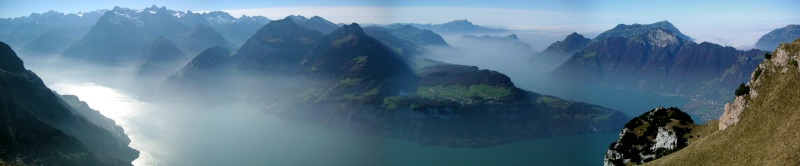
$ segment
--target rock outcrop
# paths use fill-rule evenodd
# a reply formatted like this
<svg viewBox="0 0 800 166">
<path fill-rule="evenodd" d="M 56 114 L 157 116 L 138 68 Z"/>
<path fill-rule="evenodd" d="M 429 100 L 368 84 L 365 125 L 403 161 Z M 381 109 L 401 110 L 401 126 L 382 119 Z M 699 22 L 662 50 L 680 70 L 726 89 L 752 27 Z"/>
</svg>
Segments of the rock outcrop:
<svg viewBox="0 0 800 166">
<path fill-rule="evenodd" d="M 719 130 L 723 130 L 739 122 L 739 117 L 742 112 L 747 105 L 747 101 L 744 96 L 737 96 L 733 102 L 725 104 L 724 109 L 725 110 L 719 120 Z"/>
<path fill-rule="evenodd" d="M 604 160 L 604 165 L 609 166 L 632 165 L 636 165 L 651 161 L 669 154 L 687 146 L 688 142 L 689 134 L 693 127 L 694 123 L 690 116 L 677 108 L 665 108 L 660 107 L 645 113 L 627 123 L 620 134 L 620 138 L 615 142 L 610 145 Z"/>
<path fill-rule="evenodd" d="M 748 105 L 750 101 L 758 97 L 758 92 L 757 88 L 749 88 L 752 87 L 761 86 L 759 78 L 764 71 L 775 72 L 784 74 L 790 70 L 798 70 L 798 66 L 797 64 L 800 60 L 798 51 L 800 40 L 794 41 L 796 42 L 781 44 L 779 48 L 774 51 L 772 56 L 766 63 L 770 63 L 770 65 L 761 64 L 752 75 L 749 82 L 747 83 L 748 93 L 736 97 L 734 101 L 725 105 L 724 110 L 725 110 L 720 118 L 719 125 L 719 130 L 724 130 L 734 125 L 739 122 L 739 117 L 742 112 Z"/>
<path fill-rule="evenodd" d="M 735 101 L 727 104 L 725 114 L 721 117 L 720 122 L 710 122 L 709 124 L 697 125 L 692 129 L 689 145 L 682 149 L 669 155 L 647 163 L 654 165 L 800 165 L 800 153 L 798 149 L 800 142 L 794 141 L 800 138 L 800 120 L 799 105 L 800 95 L 800 68 L 797 63 L 800 58 L 800 40 L 796 40 L 792 43 L 783 43 L 755 69 L 747 84 L 741 84 L 737 91 Z"/>
</svg>

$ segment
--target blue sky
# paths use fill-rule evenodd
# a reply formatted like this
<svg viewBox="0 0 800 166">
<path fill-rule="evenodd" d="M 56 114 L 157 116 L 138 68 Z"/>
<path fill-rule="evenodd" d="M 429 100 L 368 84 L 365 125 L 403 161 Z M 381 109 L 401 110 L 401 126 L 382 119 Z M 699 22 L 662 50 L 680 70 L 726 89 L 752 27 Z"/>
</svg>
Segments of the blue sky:
<svg viewBox="0 0 800 166">
<path fill-rule="evenodd" d="M 770 30 L 790 24 L 800 24 L 800 0 L 762 0 L 758 1 L 716 0 L 643 0 L 638 1 L 624 0 L 563 0 L 555 1 L 533 0 L 490 1 L 448 0 L 353 0 L 345 1 L 323 0 L 282 0 L 268 1 L 260 0 L 238 1 L 178 0 L 165 1 L 143 0 L 32 0 L 20 1 L 0 0 L 0 18 L 25 16 L 33 12 L 41 13 L 50 10 L 68 13 L 85 12 L 100 9 L 108 9 L 117 6 L 139 9 L 153 5 L 162 6 L 175 10 L 209 11 L 220 10 L 229 12 L 236 16 L 243 15 L 262 15 L 276 20 L 290 14 L 308 15 L 318 15 L 337 23 L 391 23 L 395 22 L 440 23 L 458 19 L 468 19 L 475 23 L 487 26 L 564 32 L 595 33 L 612 28 L 615 24 L 650 23 L 665 20 L 670 21 L 687 34 L 702 41 L 709 41 L 741 48 L 754 44 L 754 39 Z M 744 35 L 748 39 L 740 39 Z"/>
</svg>

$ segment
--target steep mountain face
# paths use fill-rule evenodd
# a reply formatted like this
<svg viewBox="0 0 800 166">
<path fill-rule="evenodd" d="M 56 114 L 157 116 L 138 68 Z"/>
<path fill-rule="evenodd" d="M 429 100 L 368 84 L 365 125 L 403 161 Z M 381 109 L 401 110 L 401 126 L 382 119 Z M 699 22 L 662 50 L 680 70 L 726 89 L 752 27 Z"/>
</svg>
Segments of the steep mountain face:
<svg viewBox="0 0 800 166">
<path fill-rule="evenodd" d="M 221 47 L 213 47 L 205 50 L 199 54 L 181 69 L 167 78 L 159 89 L 165 94 L 184 94 L 184 96 L 191 96 L 211 100 L 228 98 L 230 84 L 228 81 L 231 71 L 231 58 L 229 49 Z"/>
<path fill-rule="evenodd" d="M 21 52 L 27 55 L 33 54 L 34 55 L 49 55 L 58 54 L 63 51 L 73 43 L 81 38 L 88 30 L 88 28 L 84 29 L 78 28 L 60 28 L 56 29 L 48 30 L 21 48 L 20 52 Z"/>
<path fill-rule="evenodd" d="M 446 47 L 448 45 L 441 36 L 429 30 L 424 30 L 408 25 L 407 25 L 392 29 L 374 26 L 367 27 L 363 28 L 366 34 L 380 41 L 394 50 L 399 54 L 405 57 L 411 57 L 421 55 L 425 50 L 424 46 L 433 46 Z"/>
<path fill-rule="evenodd" d="M 127 146 L 131 142 L 118 126 L 114 126 L 114 122 L 101 116 L 96 112 L 88 112 L 83 108 L 73 108 L 44 85 L 41 79 L 32 72 L 25 69 L 21 61 L 6 43 L 0 43 L 0 109 L 2 125 L 9 130 L 0 131 L 0 150 L 0 162 L 15 165 L 130 165 L 133 160 L 138 157 L 138 151 Z"/>
<path fill-rule="evenodd" d="M 800 25 L 790 24 L 785 27 L 776 29 L 766 34 L 759 39 L 755 45 L 757 49 L 766 50 L 772 50 L 778 46 L 782 43 L 788 43 L 800 37 Z"/>
<path fill-rule="evenodd" d="M 591 40 L 592 39 L 587 38 L 580 34 L 574 32 L 567 36 L 564 40 L 555 42 L 546 48 L 542 52 L 534 54 L 530 59 L 531 62 L 551 66 L 557 66 L 561 64 L 566 60 L 573 54 L 582 50 L 586 48 Z"/>
<path fill-rule="evenodd" d="M 179 48 L 185 52 L 190 55 L 195 55 L 208 48 L 217 46 L 225 48 L 231 50 L 236 48 L 236 46 L 224 38 L 221 34 L 211 27 L 205 24 L 197 24 L 194 28 L 184 33 L 180 36 L 179 45 L 178 43 Z"/>
<path fill-rule="evenodd" d="M 146 85 L 152 85 L 148 82 L 159 82 L 166 78 L 170 73 L 174 73 L 184 65 L 189 59 L 173 42 L 165 37 L 161 36 L 157 38 L 151 39 L 148 43 L 149 47 L 143 55 L 140 63 L 137 67 L 136 78 L 139 79 L 138 83 L 149 83 Z"/>
<path fill-rule="evenodd" d="M 283 19 L 271 22 L 266 25 L 248 40 L 237 52 L 234 59 L 235 63 L 234 67 L 236 72 L 243 73 L 266 74 L 287 74 L 292 75 L 304 70 L 298 66 L 310 52 L 310 48 L 314 46 L 322 36 L 320 32 L 302 27 L 295 22 L 289 19 Z"/>
<path fill-rule="evenodd" d="M 643 114 L 633 119 L 627 123 L 621 132 L 618 140 L 610 145 L 604 159 L 604 165 L 608 166 L 619 165 L 619 166 L 640 164 L 657 159 L 686 147 L 690 136 L 690 132 L 694 126 L 693 121 L 690 116 L 679 109 L 672 107 L 667 109 L 660 107 Z"/>
<path fill-rule="evenodd" d="M 236 45 L 241 45 L 261 28 L 272 20 L 262 16 L 245 16 L 243 15 L 235 22 L 225 27 L 217 28 L 224 37 L 229 40 Z"/>
<path fill-rule="evenodd" d="M 292 15 L 287 17 L 288 18 L 297 24 L 302 26 L 308 29 L 315 30 L 320 32 L 323 34 L 327 34 L 332 32 L 338 28 L 339 28 L 339 26 L 323 18 L 318 16 L 314 16 L 310 18 L 307 18 L 303 16 L 296 16 Z"/>
<path fill-rule="evenodd" d="M 61 54 L 64 57 L 107 64 L 116 64 L 137 59 L 138 55 L 146 38 L 135 29 L 140 23 L 127 19 L 126 10 L 120 8 L 116 8 L 104 14 L 83 38 L 74 43 Z"/>
<path fill-rule="evenodd" d="M 78 29 L 78 32 L 85 33 L 94 23 L 101 16 L 103 11 L 96 11 L 87 13 L 75 14 L 66 14 L 53 11 L 49 11 L 44 13 L 33 13 L 27 17 L 23 17 L 10 20 L 7 22 L 0 21 L 0 27 L 5 26 L 9 26 L 9 31 L 5 33 L 0 33 L 0 39 L 15 47 L 22 47 L 28 45 L 32 41 L 36 39 L 42 34 L 55 29 Z"/>
<path fill-rule="evenodd" d="M 403 23 L 397 24 L 391 24 L 386 27 L 391 28 L 399 27 L 407 25 L 411 25 L 418 28 L 423 29 L 431 30 L 435 32 L 442 33 L 459 33 L 463 34 L 468 33 L 487 33 L 504 32 L 508 30 L 500 28 L 489 28 L 473 24 L 473 23 L 467 20 L 456 20 L 441 24 L 401 24 Z"/>
<path fill-rule="evenodd" d="M 232 76 L 238 82 L 222 87 L 235 87 L 242 92 L 241 99 L 281 117 L 373 134 L 398 138 L 423 144 L 465 147 L 482 147 L 522 140 L 558 135 L 600 132 L 609 132 L 621 125 L 626 116 L 620 112 L 601 107 L 528 92 L 515 87 L 508 77 L 499 72 L 458 65 L 433 65 L 414 72 L 408 60 L 378 39 L 372 37 L 357 24 L 345 25 L 326 35 L 302 26 L 288 18 L 270 22 L 246 42 L 232 58 L 230 73 L 205 72 L 187 67 L 175 75 L 187 75 L 191 73 Z M 198 81 L 186 81 L 173 84 L 176 87 L 185 87 Z M 402 37 L 392 36 L 403 41 Z M 373 29 L 381 32 L 385 29 Z"/>
<path fill-rule="evenodd" d="M 762 52 L 757 50 L 739 51 L 731 47 L 724 47 L 716 44 L 704 42 L 699 44 L 690 41 L 679 32 L 675 33 L 669 30 L 674 28 L 670 24 L 663 22 L 653 24 L 643 25 L 636 24 L 629 26 L 621 25 L 598 36 L 583 50 L 574 54 L 566 61 L 552 72 L 551 76 L 558 80 L 593 85 L 597 85 L 670 94 L 717 99 L 728 96 L 731 88 L 748 79 L 744 75 L 755 69 L 755 64 L 761 61 L 760 56 Z"/>
<path fill-rule="evenodd" d="M 324 100 L 329 97 L 339 100 L 336 96 L 341 96 L 347 100 L 354 100 L 367 103 L 380 101 L 384 97 L 397 94 L 401 91 L 414 91 L 413 83 L 417 78 L 405 59 L 396 54 L 387 47 L 377 40 L 366 35 L 361 27 L 354 23 L 340 28 L 323 37 L 319 44 L 313 50 L 311 55 L 300 64 L 315 80 L 321 81 L 324 88 L 328 93 L 315 96 L 317 100 Z"/>
<path fill-rule="evenodd" d="M 154 6 L 140 11 L 117 7 L 110 11 L 106 12 L 83 38 L 74 43 L 62 53 L 62 56 L 79 60 L 114 65 L 128 65 L 129 62 L 135 62 L 141 55 L 147 39 L 160 36 L 164 36 L 173 40 L 180 34 L 190 29 L 178 21 L 171 13 L 175 12 L 162 7 L 158 8 Z"/>
<path fill-rule="evenodd" d="M 773 56 L 760 63 L 755 71 L 750 76 L 749 82 L 740 86 L 736 91 L 735 101 L 725 105 L 725 112 L 718 121 L 711 121 L 706 124 L 694 126 L 689 134 L 688 145 L 684 148 L 655 160 L 645 163 L 645 165 L 797 165 L 800 157 L 797 147 L 800 147 L 800 143 L 791 140 L 796 140 L 800 135 L 797 131 L 800 124 L 796 119 L 800 118 L 797 110 L 800 110 L 800 98 L 796 94 L 800 93 L 800 67 L 797 63 L 800 59 L 800 39 L 790 43 L 784 43 L 773 51 Z M 641 137 L 656 137 L 656 133 L 641 135 Z"/>
<path fill-rule="evenodd" d="M 347 94 L 361 94 L 361 92 L 375 92 L 356 98 L 372 101 L 375 95 L 386 95 L 383 93 L 396 93 L 403 84 L 395 83 L 395 81 L 407 81 L 415 77 L 412 71 L 408 68 L 406 60 L 396 54 L 390 49 L 377 40 L 366 35 L 361 27 L 357 24 L 346 25 L 324 36 L 317 31 L 306 28 L 289 18 L 281 20 L 273 21 L 265 26 L 236 52 L 233 67 L 238 74 L 254 74 L 260 76 L 279 76 L 294 77 L 301 75 L 303 79 L 310 79 L 315 83 L 306 85 L 313 89 L 328 92 L 321 95 L 319 100 L 328 99 L 327 96 L 343 96 Z"/>
</svg>

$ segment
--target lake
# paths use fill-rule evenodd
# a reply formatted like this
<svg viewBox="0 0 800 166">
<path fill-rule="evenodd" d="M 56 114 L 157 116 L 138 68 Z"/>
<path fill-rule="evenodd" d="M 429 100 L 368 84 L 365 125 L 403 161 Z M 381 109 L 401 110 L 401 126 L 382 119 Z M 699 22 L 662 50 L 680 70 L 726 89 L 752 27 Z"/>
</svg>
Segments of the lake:
<svg viewBox="0 0 800 166">
<path fill-rule="evenodd" d="M 458 148 L 420 145 L 391 138 L 368 135 L 317 125 L 286 121 L 271 115 L 244 105 L 236 104 L 181 106 L 165 106 L 140 101 L 128 93 L 94 83 L 82 82 L 54 82 L 47 85 L 58 93 L 76 95 L 106 116 L 115 120 L 132 140 L 131 147 L 141 151 L 140 158 L 134 161 L 134 165 L 599 165 L 609 144 L 617 138 L 618 133 L 594 134 L 550 137 L 543 139 L 524 141 L 483 148 Z"/>
</svg>

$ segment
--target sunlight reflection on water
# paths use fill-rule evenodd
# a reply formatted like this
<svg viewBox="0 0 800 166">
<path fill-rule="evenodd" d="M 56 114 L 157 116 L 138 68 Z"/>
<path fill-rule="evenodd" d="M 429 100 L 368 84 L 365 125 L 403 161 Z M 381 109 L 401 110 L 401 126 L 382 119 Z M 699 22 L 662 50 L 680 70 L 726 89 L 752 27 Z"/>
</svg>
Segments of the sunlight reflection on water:
<svg viewBox="0 0 800 166">
<path fill-rule="evenodd" d="M 134 161 L 134 165 L 154 165 L 151 155 L 147 149 L 142 147 L 141 143 L 147 141 L 142 139 L 140 135 L 135 131 L 138 129 L 135 125 L 129 125 L 128 120 L 137 113 L 144 111 L 145 103 L 139 101 L 124 92 L 92 83 L 86 82 L 82 83 L 58 82 L 57 83 L 47 86 L 60 94 L 64 94 L 75 95 L 79 97 L 81 101 L 85 101 L 93 109 L 97 110 L 103 115 L 113 120 L 124 129 L 126 133 L 132 141 L 130 146 L 140 151 L 140 157 Z"/>
</svg>

